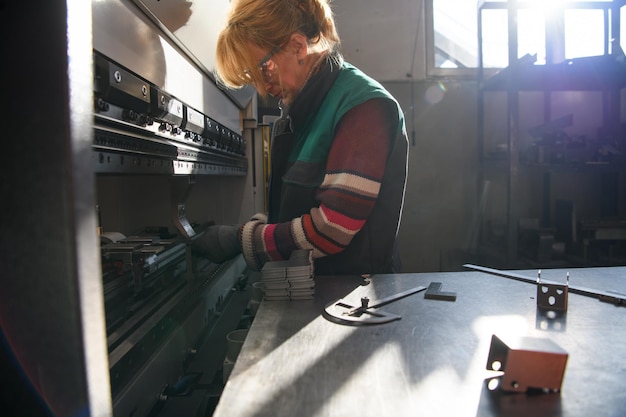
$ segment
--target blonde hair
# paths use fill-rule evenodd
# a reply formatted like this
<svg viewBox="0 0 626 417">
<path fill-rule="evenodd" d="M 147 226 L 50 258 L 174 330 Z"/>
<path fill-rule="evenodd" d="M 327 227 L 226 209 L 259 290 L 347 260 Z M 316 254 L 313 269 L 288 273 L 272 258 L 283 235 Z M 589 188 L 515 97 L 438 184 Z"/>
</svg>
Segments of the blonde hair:
<svg viewBox="0 0 626 417">
<path fill-rule="evenodd" d="M 286 43 L 292 34 L 298 32 L 306 36 L 309 44 L 319 51 L 337 52 L 340 42 L 328 0 L 236 0 L 230 13 L 227 25 L 221 32 L 218 38 L 216 57 L 216 73 L 218 81 L 231 88 L 240 88 L 247 84 L 253 84 L 259 93 L 266 94 L 263 76 L 257 63 L 248 51 L 248 45 L 254 45 L 269 51 Z"/>
</svg>

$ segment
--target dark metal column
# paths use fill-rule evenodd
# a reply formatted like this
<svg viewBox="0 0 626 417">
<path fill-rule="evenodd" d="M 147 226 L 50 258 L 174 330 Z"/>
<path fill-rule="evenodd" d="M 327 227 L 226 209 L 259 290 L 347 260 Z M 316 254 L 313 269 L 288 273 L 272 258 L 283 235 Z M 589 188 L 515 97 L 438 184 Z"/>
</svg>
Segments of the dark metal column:
<svg viewBox="0 0 626 417">
<path fill-rule="evenodd" d="M 509 155 L 507 198 L 507 246 L 508 250 L 507 257 L 508 262 L 512 265 L 517 260 L 518 238 L 518 223 L 519 211 L 517 206 L 519 173 L 519 89 L 515 82 L 517 78 L 516 74 L 518 67 L 514 73 L 508 86 L 508 108 L 507 112 L 508 116 L 508 157 Z M 508 29 L 509 67 L 512 67 L 518 60 L 518 32 L 517 19 L 518 13 L 517 0 L 508 0 Z"/>
<path fill-rule="evenodd" d="M 34 404 L 38 396 L 43 399 L 41 409 L 49 408 L 53 416 L 108 416 L 112 414 L 110 395 L 104 314 L 94 197 L 94 179 L 91 164 L 93 86 L 91 16 L 91 3 L 83 0 L 68 0 L 61 2 L 1 1 L 3 52 L 2 78 L 3 126 L 1 161 L 3 172 L 0 188 L 2 198 L 0 246 L 0 325 L 8 346 L 4 361 L 27 377 L 22 381 Z M 24 397 L 13 399 L 17 415 L 23 415 Z"/>
</svg>

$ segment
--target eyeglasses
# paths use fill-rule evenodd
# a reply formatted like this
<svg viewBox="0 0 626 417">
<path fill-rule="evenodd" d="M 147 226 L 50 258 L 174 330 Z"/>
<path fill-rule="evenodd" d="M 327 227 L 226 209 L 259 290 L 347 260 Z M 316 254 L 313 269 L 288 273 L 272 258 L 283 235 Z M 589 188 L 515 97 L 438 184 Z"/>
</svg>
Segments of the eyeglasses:
<svg viewBox="0 0 626 417">
<path fill-rule="evenodd" d="M 277 53 L 281 49 L 281 45 L 277 45 L 264 57 L 261 60 L 258 65 L 259 69 L 261 72 L 265 80 L 269 80 L 271 77 L 271 71 L 273 71 L 275 67 L 272 65 L 270 66 L 271 59 L 273 55 Z"/>
</svg>

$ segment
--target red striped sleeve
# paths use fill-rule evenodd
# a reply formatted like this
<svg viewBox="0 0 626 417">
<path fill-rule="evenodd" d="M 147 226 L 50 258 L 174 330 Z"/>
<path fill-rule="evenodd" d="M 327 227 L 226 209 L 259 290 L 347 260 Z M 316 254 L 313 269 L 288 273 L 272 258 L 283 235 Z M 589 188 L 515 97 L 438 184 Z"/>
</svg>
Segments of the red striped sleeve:
<svg viewBox="0 0 626 417">
<path fill-rule="evenodd" d="M 274 236 L 277 225 L 275 224 L 270 224 L 263 227 L 263 240 L 265 245 L 265 249 L 270 259 L 276 259 L 280 257 Z"/>
<path fill-rule="evenodd" d="M 326 207 L 322 205 L 320 209 L 324 214 L 330 225 L 336 225 L 339 227 L 344 228 L 351 231 L 359 231 L 363 226 L 366 220 L 352 218 Z"/>
<path fill-rule="evenodd" d="M 333 254 L 341 252 L 344 248 L 334 242 L 326 236 L 321 234 L 316 228 L 311 215 L 304 215 L 302 218 L 302 223 L 306 238 L 312 249 L 314 249 L 325 255 Z"/>
</svg>

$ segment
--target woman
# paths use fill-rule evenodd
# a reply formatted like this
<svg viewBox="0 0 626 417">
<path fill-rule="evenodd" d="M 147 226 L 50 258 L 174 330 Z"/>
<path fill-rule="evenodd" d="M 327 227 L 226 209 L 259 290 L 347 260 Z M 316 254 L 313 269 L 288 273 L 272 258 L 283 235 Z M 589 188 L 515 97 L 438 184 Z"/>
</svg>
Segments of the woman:
<svg viewBox="0 0 626 417">
<path fill-rule="evenodd" d="M 316 274 L 354 274 L 400 272 L 396 238 L 402 211 L 407 171 L 408 144 L 402 111 L 391 95 L 379 84 L 342 59 L 338 49 L 340 42 L 328 0 L 238 0 L 231 11 L 227 25 L 218 38 L 216 67 L 218 79 L 227 87 L 238 88 L 251 83 L 262 97 L 268 94 L 279 99 L 282 115 L 274 125 L 271 154 L 271 172 L 267 223 L 257 218 L 234 229 L 227 226 L 213 227 L 194 245 L 211 258 L 221 261 L 241 251 L 250 267 L 261 268 L 266 261 L 288 259 L 294 249 L 312 249 Z"/>
</svg>

